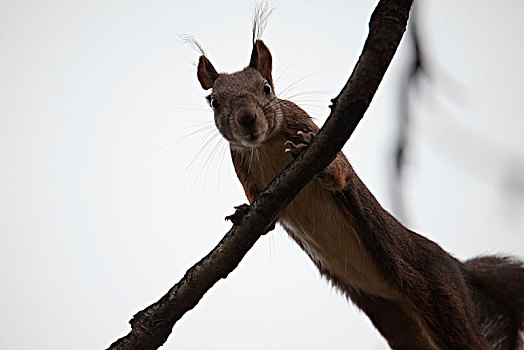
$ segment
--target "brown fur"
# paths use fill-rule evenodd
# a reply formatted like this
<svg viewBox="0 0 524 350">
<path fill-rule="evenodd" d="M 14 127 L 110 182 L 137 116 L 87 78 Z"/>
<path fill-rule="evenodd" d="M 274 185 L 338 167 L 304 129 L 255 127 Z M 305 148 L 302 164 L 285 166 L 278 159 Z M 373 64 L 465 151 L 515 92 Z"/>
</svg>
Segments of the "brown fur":
<svg viewBox="0 0 524 350">
<path fill-rule="evenodd" d="M 393 349 L 489 349 L 515 349 L 520 345 L 519 331 L 522 327 L 522 313 L 524 309 L 524 271 L 520 263 L 492 258 L 478 259 L 463 264 L 451 256 L 436 244 L 404 227 L 382 207 L 355 173 L 343 153 L 339 152 L 335 160 L 313 181 L 304 188 L 279 217 L 279 222 L 319 268 L 320 272 L 367 314 Z M 291 154 L 285 152 L 285 141 L 292 141 L 295 146 L 305 141 L 298 132 L 317 132 L 318 128 L 304 111 L 291 102 L 278 99 L 273 92 L 267 94 L 263 88 L 266 82 L 273 86 L 271 78 L 271 54 L 262 41 L 256 40 L 249 67 L 239 72 L 215 76 L 216 72 L 207 59 L 201 58 L 197 74 L 204 89 L 212 79 L 213 92 L 207 97 L 216 99 L 219 107 L 215 109 L 215 122 L 222 135 L 230 142 L 233 164 L 250 202 L 291 160 Z M 514 289 L 504 293 L 503 283 L 509 283 Z M 243 121 L 247 118 L 251 121 L 247 127 Z M 496 320 L 491 312 L 496 310 Z"/>
</svg>

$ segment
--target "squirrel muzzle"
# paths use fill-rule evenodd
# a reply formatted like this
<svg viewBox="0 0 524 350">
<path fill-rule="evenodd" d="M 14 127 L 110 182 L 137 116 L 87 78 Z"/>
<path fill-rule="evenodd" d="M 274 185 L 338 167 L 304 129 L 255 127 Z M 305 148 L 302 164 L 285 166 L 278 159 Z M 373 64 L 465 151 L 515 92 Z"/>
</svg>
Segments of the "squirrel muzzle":
<svg viewBox="0 0 524 350">
<path fill-rule="evenodd" d="M 233 120 L 234 127 L 233 127 L 235 139 L 236 137 L 239 142 L 246 146 L 258 146 L 264 141 L 268 128 L 268 124 L 262 110 L 249 100 L 243 100 L 238 103 L 237 108 L 234 109 Z"/>
</svg>

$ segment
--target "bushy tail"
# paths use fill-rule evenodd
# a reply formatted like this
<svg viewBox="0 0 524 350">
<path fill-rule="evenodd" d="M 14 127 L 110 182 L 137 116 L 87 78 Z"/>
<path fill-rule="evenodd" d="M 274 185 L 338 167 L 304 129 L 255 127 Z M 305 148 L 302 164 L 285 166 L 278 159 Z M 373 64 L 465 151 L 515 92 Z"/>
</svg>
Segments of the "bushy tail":
<svg viewBox="0 0 524 350">
<path fill-rule="evenodd" d="M 510 257 L 483 256 L 469 260 L 464 263 L 465 276 L 470 288 L 471 296 L 475 305 L 475 309 L 482 332 L 494 350 L 512 350 L 524 348 L 523 334 L 524 328 L 524 263 Z"/>
</svg>

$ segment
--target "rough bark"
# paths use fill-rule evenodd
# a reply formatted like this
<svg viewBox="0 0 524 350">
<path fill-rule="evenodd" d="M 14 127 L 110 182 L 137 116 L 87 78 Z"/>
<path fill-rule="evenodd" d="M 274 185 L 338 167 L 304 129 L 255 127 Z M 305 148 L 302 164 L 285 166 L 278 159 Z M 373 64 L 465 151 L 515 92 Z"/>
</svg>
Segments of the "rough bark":
<svg viewBox="0 0 524 350">
<path fill-rule="evenodd" d="M 406 27 L 412 0 L 381 0 L 372 14 L 369 26 L 370 30 L 361 55 L 348 81 L 338 96 L 332 100 L 331 112 L 325 124 L 307 148 L 274 179 L 250 206 L 241 223 L 233 227 L 210 253 L 187 271 L 184 277 L 158 301 L 136 314 L 130 322 L 132 329 L 130 333 L 114 342 L 108 349 L 156 349 L 165 343 L 175 324 L 185 313 L 195 307 L 205 293 L 218 281 L 234 270 L 248 251 L 298 193 L 303 188 L 332 161 L 347 141 L 364 115 L 397 49 Z"/>
</svg>

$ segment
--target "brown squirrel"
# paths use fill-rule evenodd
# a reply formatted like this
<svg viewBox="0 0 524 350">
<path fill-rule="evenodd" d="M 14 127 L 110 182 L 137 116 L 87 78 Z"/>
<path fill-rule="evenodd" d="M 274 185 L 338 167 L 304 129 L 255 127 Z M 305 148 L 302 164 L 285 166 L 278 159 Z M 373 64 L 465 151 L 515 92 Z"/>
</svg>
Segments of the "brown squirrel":
<svg viewBox="0 0 524 350">
<path fill-rule="evenodd" d="M 318 267 L 321 273 L 363 310 L 393 349 L 517 349 L 523 347 L 522 332 L 524 325 L 524 265 L 520 261 L 506 257 L 488 256 L 475 258 L 462 263 L 443 250 L 440 246 L 405 227 L 383 208 L 355 173 L 344 154 L 340 151 L 336 158 L 320 175 L 304 188 L 279 217 L 278 221 Z M 214 120 L 219 131 L 230 144 L 231 155 L 237 175 L 250 202 L 300 152 L 305 148 L 318 129 L 306 112 L 292 102 L 280 99 L 275 95 L 272 77 L 272 55 L 262 40 L 255 40 L 249 66 L 232 74 L 218 73 L 205 55 L 200 56 L 197 71 L 198 80 L 204 89 L 213 89 L 207 99 L 214 111 Z M 230 218 L 237 221 L 241 219 L 243 206 Z"/>
</svg>

